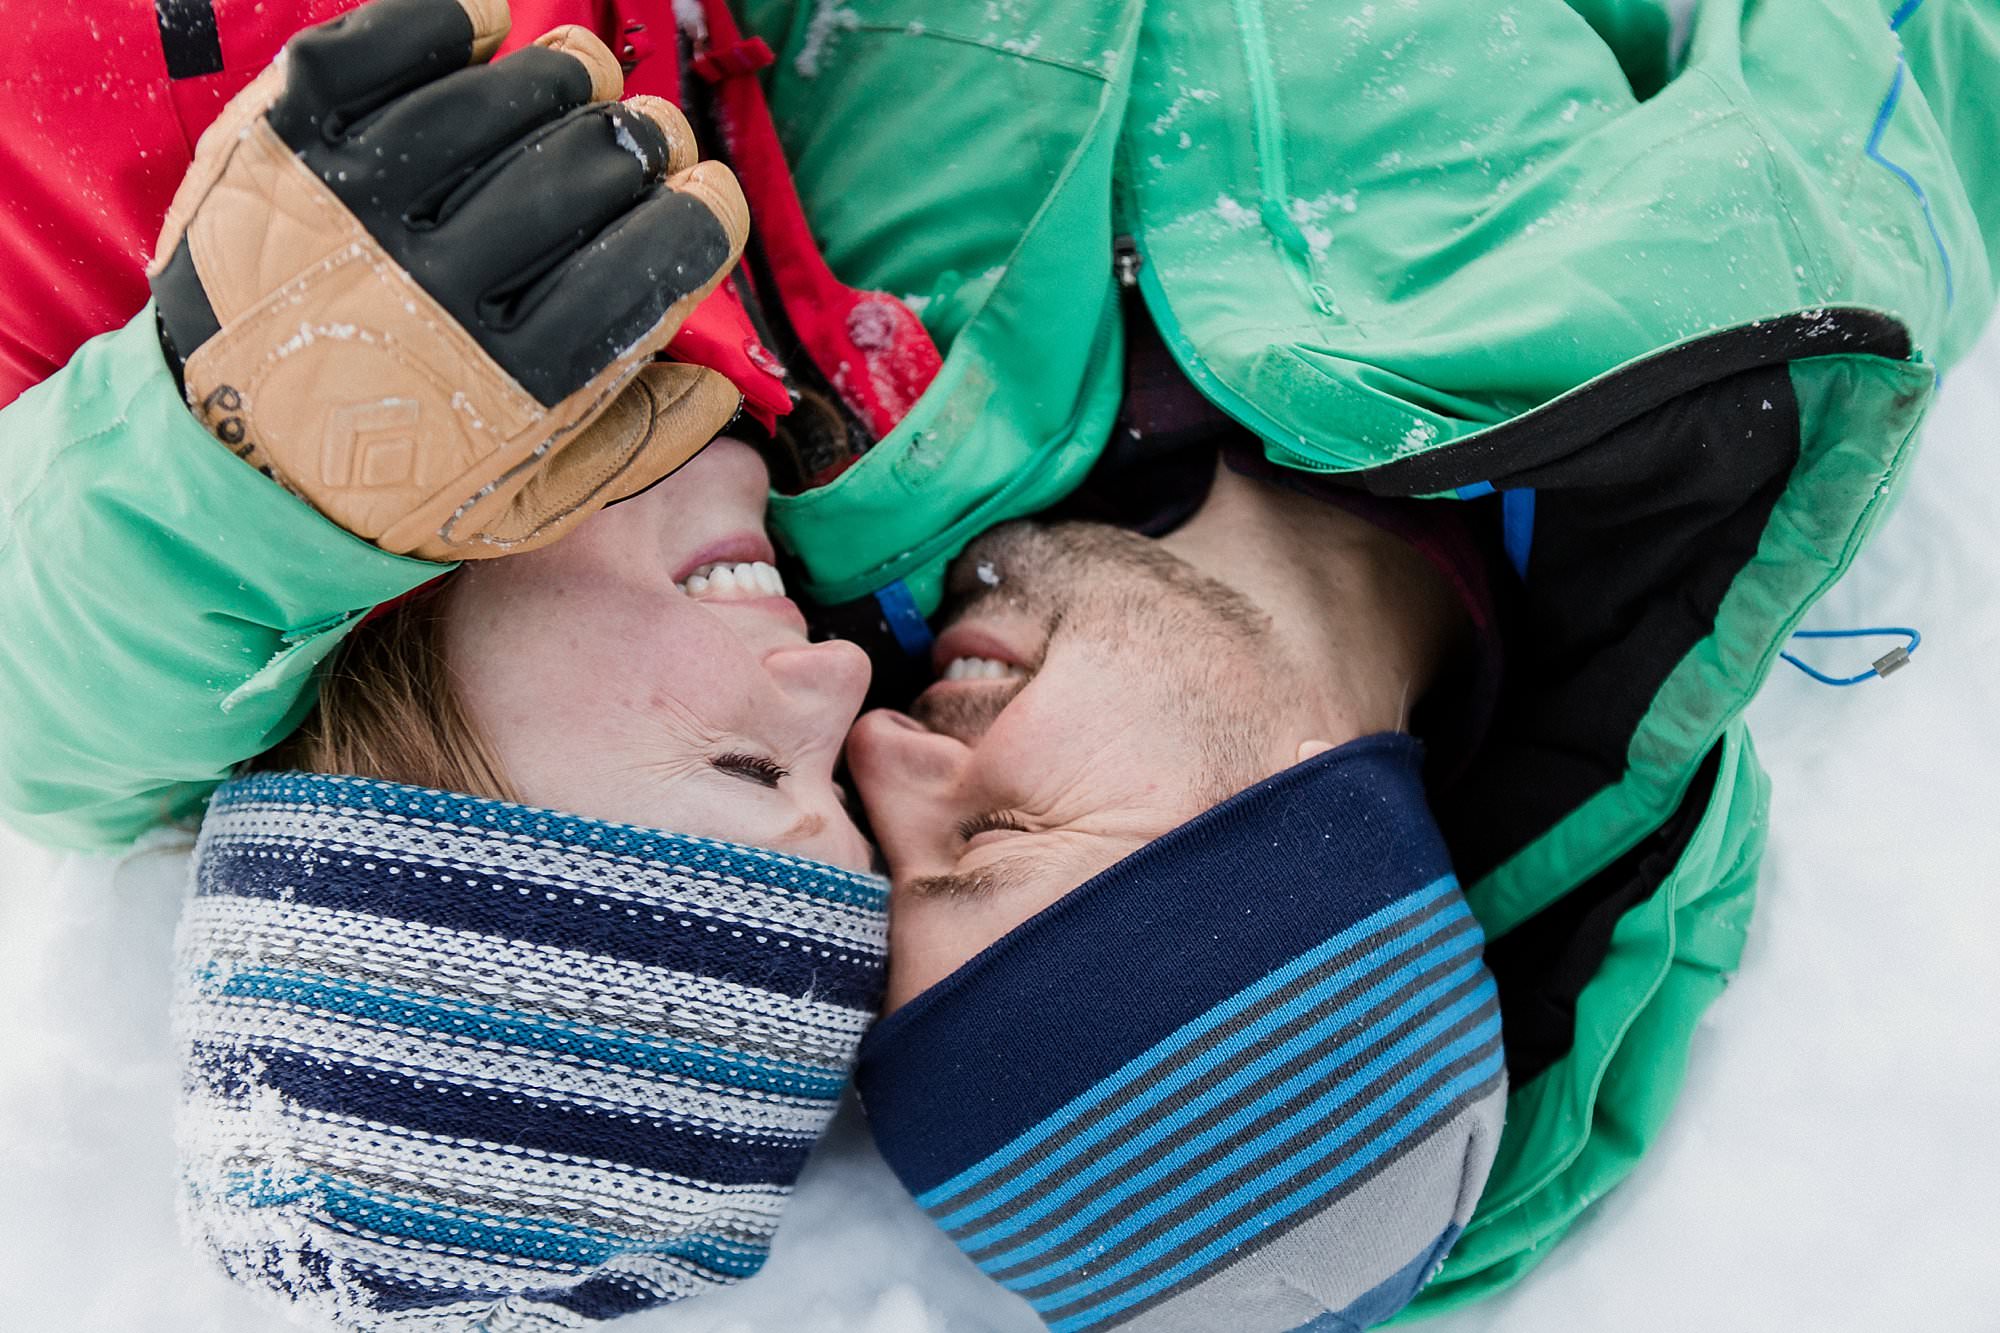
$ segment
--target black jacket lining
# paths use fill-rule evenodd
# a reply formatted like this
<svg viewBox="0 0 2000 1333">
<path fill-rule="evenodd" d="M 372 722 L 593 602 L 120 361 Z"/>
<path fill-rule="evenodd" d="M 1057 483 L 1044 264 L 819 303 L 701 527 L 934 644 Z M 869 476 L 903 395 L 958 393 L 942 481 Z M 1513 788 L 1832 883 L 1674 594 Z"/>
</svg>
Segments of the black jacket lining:
<svg viewBox="0 0 2000 1333">
<path fill-rule="evenodd" d="M 1577 1005 L 1582 990 L 1597 974 L 1609 950 L 1613 929 L 1626 912 L 1651 898 L 1679 862 L 1707 810 L 1719 771 L 1721 748 L 1719 744 L 1704 759 L 1673 817 L 1608 867 L 1486 947 L 1486 961 L 1498 985 L 1509 1079 L 1518 1088 L 1569 1054 L 1573 1047 Z"/>
<path fill-rule="evenodd" d="M 1907 361 L 1913 351 L 1908 329 L 1893 317 L 1859 307 L 1831 307 L 1724 330 L 1661 351 L 1480 435 L 1417 456 L 1346 475 L 1343 479 L 1383 495 L 1430 494 L 1488 482 L 1509 487 L 1538 484 L 1521 476 L 1589 449 L 1608 433 L 1690 391 L 1740 372 L 1813 356 L 1860 353 Z"/>
<path fill-rule="evenodd" d="M 1713 628 L 1723 598 L 1755 552 L 1799 457 L 1798 407 L 1786 365 L 1740 372 L 1690 391 L 1599 437 L 1594 447 L 1513 475 L 1538 491 L 1530 566 L 1506 621 L 1506 675 L 1486 745 L 1437 808 L 1462 876 L 1469 884 L 1488 873 L 1600 791 L 1623 778 L 1631 740 L 1668 676 Z"/>
</svg>

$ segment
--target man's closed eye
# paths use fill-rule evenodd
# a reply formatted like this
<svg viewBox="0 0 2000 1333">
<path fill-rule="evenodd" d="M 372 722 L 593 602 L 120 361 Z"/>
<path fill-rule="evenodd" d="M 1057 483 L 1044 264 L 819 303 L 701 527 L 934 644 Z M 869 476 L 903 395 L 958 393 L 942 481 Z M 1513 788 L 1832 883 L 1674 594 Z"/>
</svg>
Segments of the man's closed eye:
<svg viewBox="0 0 2000 1333">
<path fill-rule="evenodd" d="M 962 820 L 956 825 L 960 840 L 968 844 L 983 834 L 1001 832 L 1027 833 L 1027 827 L 1015 816 L 1003 810 L 988 810 Z"/>
</svg>

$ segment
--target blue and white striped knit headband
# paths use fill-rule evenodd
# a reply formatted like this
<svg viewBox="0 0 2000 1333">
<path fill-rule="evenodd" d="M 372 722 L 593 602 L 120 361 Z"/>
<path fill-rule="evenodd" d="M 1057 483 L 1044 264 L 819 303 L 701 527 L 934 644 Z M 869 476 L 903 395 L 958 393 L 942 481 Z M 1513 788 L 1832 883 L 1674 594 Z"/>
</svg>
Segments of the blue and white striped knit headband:
<svg viewBox="0 0 2000 1333">
<path fill-rule="evenodd" d="M 378 781 L 289 773 L 255 775 L 226 784 L 214 798 L 197 845 L 194 894 L 180 923 L 176 1028 L 186 1088 L 179 1128 L 185 1229 L 237 1279 L 290 1298 L 295 1312 L 354 1329 L 571 1329 L 733 1282 L 759 1269 L 798 1169 L 831 1116 L 881 992 L 886 944 L 886 888 L 878 878 L 772 852 Z"/>
<path fill-rule="evenodd" d="M 1506 1086 L 1495 985 L 1482 960 L 1483 937 L 1461 894 L 1425 799 L 1416 742 L 1380 734 L 1331 750 L 1251 788 L 1142 848 L 1023 925 L 877 1026 L 864 1041 L 857 1082 L 878 1147 L 915 1198 L 982 1271 L 1025 1298 L 1055 1333 L 1121 1329 L 1151 1333 L 1345 1333 L 1389 1318 L 1430 1278 L 1470 1217 L 1497 1148 Z"/>
</svg>

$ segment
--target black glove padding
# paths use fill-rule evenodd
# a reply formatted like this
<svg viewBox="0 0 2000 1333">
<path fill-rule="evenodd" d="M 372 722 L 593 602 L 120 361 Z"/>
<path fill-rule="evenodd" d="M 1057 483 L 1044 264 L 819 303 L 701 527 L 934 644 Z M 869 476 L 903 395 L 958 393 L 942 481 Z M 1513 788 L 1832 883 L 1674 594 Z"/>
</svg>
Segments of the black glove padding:
<svg viewBox="0 0 2000 1333">
<path fill-rule="evenodd" d="M 445 559 L 540 545 L 602 502 L 597 491 L 623 494 L 695 453 L 735 409 L 736 393 L 718 376 L 681 376 L 689 391 L 665 410 L 693 414 L 673 429 L 592 441 L 586 428 L 735 262 L 747 230 L 747 207 L 725 167 L 696 163 L 693 136 L 675 108 L 654 97 L 616 103 L 622 80 L 612 55 L 585 29 L 561 28 L 499 62 L 484 64 L 506 31 L 502 0 L 379 0 L 299 35 L 206 133 L 164 229 L 152 279 L 165 346 L 183 371 L 191 405 L 218 436 L 350 529 L 389 548 Z M 569 458 L 571 476 L 603 476 L 603 485 L 559 513 L 517 512 L 536 468 L 587 443 L 603 460 Z"/>
</svg>

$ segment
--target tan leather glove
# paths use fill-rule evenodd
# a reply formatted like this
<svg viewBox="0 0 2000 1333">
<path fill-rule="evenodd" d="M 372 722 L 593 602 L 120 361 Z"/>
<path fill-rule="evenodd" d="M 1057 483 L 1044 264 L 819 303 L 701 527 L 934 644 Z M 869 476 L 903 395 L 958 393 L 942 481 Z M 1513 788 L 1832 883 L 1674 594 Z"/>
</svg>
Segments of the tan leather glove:
<svg viewBox="0 0 2000 1333">
<path fill-rule="evenodd" d="M 440 561 L 500 555 L 547 544 L 601 505 L 650 485 L 700 450 L 737 410 L 738 392 L 720 374 L 696 366 L 647 363 L 736 262 L 748 231 L 748 210 L 734 177 L 720 163 L 697 163 L 693 134 L 676 108 L 656 97 L 617 102 L 623 80 L 613 55 L 584 28 L 559 28 L 500 62 L 486 63 L 508 30 L 505 0 L 378 0 L 299 35 L 205 132 L 167 218 L 150 272 L 166 355 L 182 375 L 191 410 L 220 440 L 343 527 L 389 551 Z"/>
</svg>

